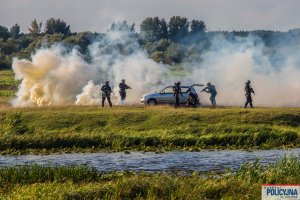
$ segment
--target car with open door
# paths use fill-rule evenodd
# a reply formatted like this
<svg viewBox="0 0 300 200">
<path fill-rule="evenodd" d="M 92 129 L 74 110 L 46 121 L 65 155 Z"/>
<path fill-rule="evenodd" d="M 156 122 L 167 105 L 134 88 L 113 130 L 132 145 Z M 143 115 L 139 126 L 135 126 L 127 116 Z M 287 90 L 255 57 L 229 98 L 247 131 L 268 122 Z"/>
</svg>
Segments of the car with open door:
<svg viewBox="0 0 300 200">
<path fill-rule="evenodd" d="M 156 91 L 151 93 L 145 94 L 140 97 L 140 102 L 146 105 L 151 105 L 149 106 L 160 104 L 174 104 L 175 100 L 175 98 L 173 92 L 173 87 L 175 86 L 168 86 Z M 191 91 L 195 96 L 199 98 L 197 93 L 194 87 L 198 86 L 199 87 L 205 86 L 202 84 L 194 84 L 190 86 L 181 86 L 182 95 L 183 96 L 179 95 L 180 99 L 179 98 L 180 104 L 182 104 L 186 103 L 188 96 L 188 92 Z"/>
</svg>

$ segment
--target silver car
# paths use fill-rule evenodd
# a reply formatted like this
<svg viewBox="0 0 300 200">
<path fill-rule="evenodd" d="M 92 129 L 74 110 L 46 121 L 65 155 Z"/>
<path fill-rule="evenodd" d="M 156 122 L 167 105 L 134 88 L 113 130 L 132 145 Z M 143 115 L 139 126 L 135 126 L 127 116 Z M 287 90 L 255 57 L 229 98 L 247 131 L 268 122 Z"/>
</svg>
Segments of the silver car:
<svg viewBox="0 0 300 200">
<path fill-rule="evenodd" d="M 167 104 L 174 104 L 175 100 L 175 98 L 173 94 L 173 86 L 168 86 L 160 90 L 156 91 L 156 92 L 145 94 L 140 97 L 140 102 L 147 105 Z M 197 86 L 204 86 L 201 84 L 194 84 L 190 86 L 181 86 L 182 95 L 183 96 L 179 95 L 181 104 L 186 103 L 188 96 L 188 92 L 189 90 L 198 97 L 197 93 L 194 87 Z"/>
</svg>

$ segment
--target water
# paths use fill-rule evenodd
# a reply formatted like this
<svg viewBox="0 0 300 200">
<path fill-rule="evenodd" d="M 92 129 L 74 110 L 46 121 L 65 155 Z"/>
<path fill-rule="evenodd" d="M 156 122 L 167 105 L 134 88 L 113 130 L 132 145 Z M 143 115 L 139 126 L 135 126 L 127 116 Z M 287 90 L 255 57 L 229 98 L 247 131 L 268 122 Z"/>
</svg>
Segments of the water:
<svg viewBox="0 0 300 200">
<path fill-rule="evenodd" d="M 208 151 L 194 152 L 174 151 L 157 154 L 153 152 L 130 152 L 130 154 L 125 154 L 124 152 L 114 153 L 98 153 L 76 154 L 64 154 L 42 155 L 0 156 L 0 167 L 7 166 L 21 165 L 26 163 L 31 164 L 35 163 L 45 165 L 53 165 L 57 164 L 62 165 L 84 164 L 95 167 L 98 171 L 113 171 L 117 170 L 136 171 L 145 171 L 150 172 L 182 170 L 187 171 L 191 170 L 203 172 L 210 171 L 223 171 L 226 169 L 235 170 L 239 168 L 242 163 L 255 161 L 257 158 L 261 160 L 262 164 L 272 163 L 286 155 L 291 155 L 300 156 L 300 148 L 287 150 L 262 150 L 250 152 L 246 151 L 234 150 Z"/>
</svg>

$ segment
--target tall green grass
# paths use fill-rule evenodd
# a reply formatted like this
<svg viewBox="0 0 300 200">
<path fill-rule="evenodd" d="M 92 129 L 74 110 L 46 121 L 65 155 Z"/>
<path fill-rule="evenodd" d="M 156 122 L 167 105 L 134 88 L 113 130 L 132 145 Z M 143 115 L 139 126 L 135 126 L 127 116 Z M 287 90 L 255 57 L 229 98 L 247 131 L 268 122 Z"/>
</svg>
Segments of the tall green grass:
<svg viewBox="0 0 300 200">
<path fill-rule="evenodd" d="M 75 183 L 80 182 L 92 182 L 97 180 L 101 177 L 101 173 L 97 172 L 94 168 L 82 165 L 76 166 L 67 166 L 69 167 L 61 166 L 42 166 L 35 164 L 31 165 L 24 165 L 13 167 L 8 167 L 0 168 L 0 185 L 11 184 L 29 184 L 33 183 L 54 182 L 65 182 L 66 180 L 71 181 Z"/>
<path fill-rule="evenodd" d="M 14 86 L 19 84 L 19 81 L 16 81 L 14 78 L 14 74 L 12 70 L 0 70 L 0 87 L 1 85 Z"/>
<path fill-rule="evenodd" d="M 300 109 L 290 109 L 284 108 L 244 110 L 239 108 L 211 109 L 175 109 L 168 107 L 157 107 L 153 108 L 141 107 L 116 107 L 112 109 L 101 109 L 97 107 L 84 107 L 70 106 L 68 107 L 20 108 L 16 109 L 10 108 L 0 110 L 0 150 L 4 153 L 35 151 L 59 151 L 63 149 L 69 151 L 90 151 L 109 150 L 113 151 L 134 150 L 170 150 L 174 149 L 191 150 L 198 150 L 208 148 L 224 148 L 233 149 L 291 147 L 300 147 Z M 15 113 L 22 115 L 21 120 L 12 120 L 12 116 L 19 116 Z"/>
<path fill-rule="evenodd" d="M 282 184 L 300 183 L 300 164 L 299 157 L 285 157 L 273 164 L 263 167 L 258 162 L 252 163 L 246 163 L 236 172 L 228 172 L 215 176 L 203 176 L 196 172 L 187 176 L 183 176 L 178 174 L 154 173 L 142 173 L 116 172 L 104 173 L 98 172 L 91 168 L 84 166 L 72 166 L 68 167 L 56 166 L 52 167 L 33 165 L 35 166 L 20 166 L 0 169 L 1 185 L 1 194 L 3 198 L 20 199 L 26 198 L 35 199 L 47 198 L 48 199 L 252 199 L 260 199 L 261 195 L 261 184 L 271 183 Z"/>
<path fill-rule="evenodd" d="M 0 90 L 0 96 L 3 97 L 13 97 L 15 94 L 15 92 L 11 90 Z"/>
<path fill-rule="evenodd" d="M 7 106 L 9 105 L 9 101 L 15 96 L 15 91 L 20 83 L 20 81 L 16 81 L 14 78 L 14 75 L 12 70 L 0 70 L 0 107 Z"/>
</svg>

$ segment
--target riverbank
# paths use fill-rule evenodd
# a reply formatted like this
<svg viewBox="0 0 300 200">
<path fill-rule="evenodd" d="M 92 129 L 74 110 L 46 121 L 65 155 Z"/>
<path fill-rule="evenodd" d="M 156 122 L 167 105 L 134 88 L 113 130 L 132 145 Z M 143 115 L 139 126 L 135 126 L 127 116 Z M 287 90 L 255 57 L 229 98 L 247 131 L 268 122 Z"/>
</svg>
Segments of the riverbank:
<svg viewBox="0 0 300 200">
<path fill-rule="evenodd" d="M 243 164 L 237 172 L 228 172 L 215 176 L 214 174 L 202 176 L 201 174 L 195 172 L 188 176 L 182 175 L 178 173 L 173 174 L 159 173 L 144 173 L 114 172 L 104 173 L 87 166 L 51 166 L 27 165 L 12 167 L 0 168 L 0 194 L 1 198 L 18 199 L 43 199 L 44 196 L 48 199 L 132 199 L 136 198 L 147 199 L 233 199 L 261 199 L 261 184 L 271 183 L 284 184 L 300 183 L 300 164 L 299 157 L 285 157 L 274 164 L 263 167 L 257 162 Z"/>
<path fill-rule="evenodd" d="M 186 108 L 176 109 L 167 106 L 147 107 L 115 107 L 111 109 L 107 108 L 102 109 L 96 106 L 66 106 L 64 107 L 20 108 L 4 108 L 0 110 L 0 133 L 0 149 L 2 154 L 36 154 L 81 152 L 118 151 L 155 151 L 159 152 L 173 150 L 198 151 L 204 149 L 255 149 L 288 148 L 300 147 L 300 108 L 257 108 L 253 109 L 231 108 L 219 108 L 215 109 L 203 108 L 196 109 Z"/>
</svg>

